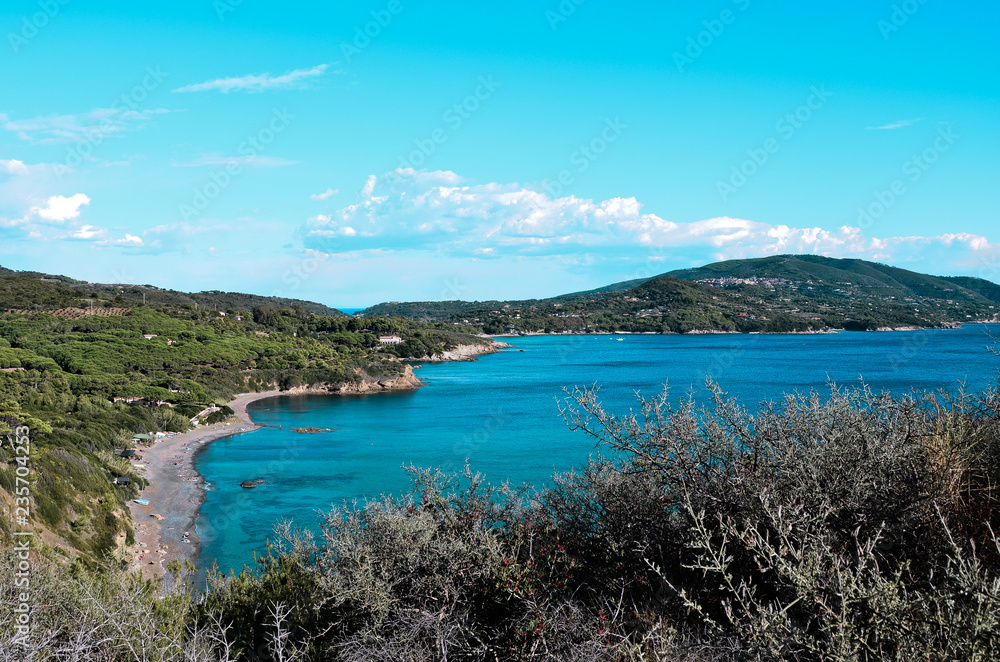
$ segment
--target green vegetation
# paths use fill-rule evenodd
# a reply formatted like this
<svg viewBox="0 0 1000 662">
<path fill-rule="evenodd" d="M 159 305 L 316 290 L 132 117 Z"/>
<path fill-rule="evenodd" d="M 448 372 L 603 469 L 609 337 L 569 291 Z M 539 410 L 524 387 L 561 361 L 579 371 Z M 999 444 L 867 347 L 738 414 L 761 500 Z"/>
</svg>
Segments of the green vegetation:
<svg viewBox="0 0 1000 662">
<path fill-rule="evenodd" d="M 405 372 L 394 354 L 379 347 L 378 334 L 399 333 L 409 346 L 425 348 L 432 353 L 463 338 L 462 334 L 398 318 L 356 319 L 313 303 L 310 307 L 334 314 L 318 314 L 303 306 L 283 307 L 288 300 L 219 293 L 191 295 L 142 286 L 148 305 L 143 305 L 131 286 L 94 286 L 67 278 L 0 271 L 0 440 L 22 422 L 32 429 L 32 489 L 35 523 L 52 531 L 60 552 L 90 564 L 108 562 L 134 536 L 126 504 L 145 485 L 131 464 L 115 452 L 130 447 L 133 434 L 189 429 L 190 419 L 209 407 L 220 407 L 202 418 L 202 424 L 218 423 L 234 415 L 226 403 L 239 393 L 325 384 L 340 385 L 376 377 L 383 380 Z M 9 501 L 14 485 L 11 445 L 6 443 L 0 451 L 0 497 Z M 262 304 L 247 309 L 230 307 L 246 302 Z M 129 477 L 128 485 L 114 485 L 118 477 Z"/>
<path fill-rule="evenodd" d="M 25 648 L 6 634 L 0 659 L 125 661 L 306 660 L 827 660 L 1000 660 L 1000 396 L 995 389 L 982 394 L 889 396 L 860 389 L 788 397 L 750 413 L 711 384 L 713 405 L 674 404 L 667 392 L 620 416 L 603 410 L 597 389 L 571 391 L 562 404 L 567 424 L 596 441 L 602 453 L 580 472 L 559 475 L 545 491 L 489 486 L 470 470 L 457 477 L 411 467 L 412 493 L 375 499 L 328 513 L 319 537 L 281 525 L 267 554 L 237 576 L 210 575 L 205 593 L 183 580 L 163 599 L 160 586 L 126 573 L 114 554 L 133 538 L 125 503 L 142 484 L 129 461 L 114 454 L 140 432 L 183 429 L 209 405 L 220 407 L 210 417 L 229 417 L 225 404 L 237 392 L 359 380 L 403 370 L 397 356 L 419 356 L 482 340 L 461 334 L 471 328 L 584 329 L 596 323 L 665 330 L 775 330 L 794 324 L 856 323 L 859 329 L 915 315 L 860 277 L 893 281 L 918 299 L 924 325 L 983 310 L 994 289 L 975 280 L 948 281 L 814 258 L 777 258 L 766 267 L 793 275 L 731 283 L 742 263 L 688 275 L 712 284 L 667 277 L 528 305 L 486 304 L 491 318 L 440 320 L 441 327 L 394 317 L 345 318 L 274 304 L 222 311 L 156 301 L 118 306 L 98 291 L 93 310 L 72 299 L 84 287 L 74 281 L 0 272 L 0 310 L 12 310 L 32 291 L 29 312 L 0 314 L 0 377 L 0 439 L 22 424 L 31 427 L 32 526 L 45 541 L 32 558 L 33 632 Z M 0 524 L 0 620 L 13 623 L 20 600 L 8 522 Z M 0 453 L 0 497 L 11 506 L 16 462 L 8 442 Z M 808 300 L 825 308 L 817 322 L 784 308 L 757 315 L 770 300 L 798 306 Z M 859 283 L 826 280 L 837 265 L 851 267 Z M 404 343 L 378 348 L 378 334 L 399 333 Z"/>
<path fill-rule="evenodd" d="M 31 272 L 17 272 L 0 267 L 0 309 L 22 309 L 34 311 L 74 308 L 90 309 L 103 307 L 126 308 L 140 305 L 159 306 L 168 309 L 188 308 L 212 311 L 242 311 L 260 307 L 280 309 L 299 309 L 330 317 L 347 317 L 340 311 L 317 303 L 293 299 L 224 292 L 215 290 L 196 293 L 186 293 L 163 289 L 150 285 L 110 284 L 94 284 L 62 276 Z"/>
<path fill-rule="evenodd" d="M 622 417 L 603 411 L 597 390 L 573 391 L 564 403 L 568 425 L 594 437 L 607 454 L 581 472 L 558 476 L 554 487 L 540 493 L 490 487 L 470 472 L 455 477 L 411 468 L 415 489 L 404 498 L 385 497 L 328 514 L 319 539 L 280 526 L 269 553 L 237 577 L 212 576 L 207 594 L 179 591 L 165 601 L 121 572 L 38 573 L 36 641 L 44 642 L 46 659 L 273 660 L 754 660 L 993 660 L 1000 655 L 1000 547 L 993 532 L 1000 523 L 1000 403 L 994 390 L 981 396 L 892 398 L 862 389 L 789 397 L 752 415 L 713 386 L 714 405 L 698 409 L 687 398 L 674 407 L 667 392 Z M 11 579 L 5 579 L 0 617 L 12 618 Z M 10 557 L 0 575 L 14 575 Z"/>
<path fill-rule="evenodd" d="M 513 333 L 688 333 L 694 331 L 764 333 L 821 331 L 833 329 L 862 330 L 911 327 L 939 327 L 976 320 L 993 319 L 1000 308 L 1000 286 L 978 278 L 939 278 L 860 260 L 847 260 L 810 256 L 781 256 L 751 260 L 736 260 L 665 274 L 651 279 L 619 283 L 595 290 L 542 300 L 499 302 L 430 302 L 381 304 L 365 311 L 366 315 L 399 315 L 426 321 L 444 322 L 492 334 Z"/>
<path fill-rule="evenodd" d="M 420 359 L 437 355 L 453 349 L 460 345 L 479 345 L 486 346 L 490 344 L 489 339 L 472 336 L 467 333 L 445 329 L 426 329 L 412 332 L 401 344 L 387 346 L 384 352 L 402 359 Z"/>
</svg>

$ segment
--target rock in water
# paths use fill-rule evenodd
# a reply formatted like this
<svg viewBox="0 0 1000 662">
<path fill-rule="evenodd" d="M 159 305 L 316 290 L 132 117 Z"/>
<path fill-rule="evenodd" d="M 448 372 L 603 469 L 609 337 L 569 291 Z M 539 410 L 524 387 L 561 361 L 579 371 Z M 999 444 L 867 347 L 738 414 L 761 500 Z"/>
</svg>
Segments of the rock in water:
<svg viewBox="0 0 1000 662">
<path fill-rule="evenodd" d="M 261 484 L 265 483 L 265 480 L 248 480 L 241 483 L 241 487 L 246 488 L 254 488 Z"/>
</svg>

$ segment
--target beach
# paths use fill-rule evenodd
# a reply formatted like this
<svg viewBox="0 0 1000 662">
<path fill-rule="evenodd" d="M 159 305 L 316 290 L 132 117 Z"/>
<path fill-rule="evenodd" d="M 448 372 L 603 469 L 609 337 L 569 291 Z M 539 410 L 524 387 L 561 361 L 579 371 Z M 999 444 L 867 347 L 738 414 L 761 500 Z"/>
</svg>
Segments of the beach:
<svg viewBox="0 0 1000 662">
<path fill-rule="evenodd" d="M 194 469 L 193 456 L 202 445 L 217 439 L 258 429 L 247 414 L 247 407 L 251 402 L 280 395 L 280 391 L 240 394 L 228 405 L 235 411 L 235 417 L 226 422 L 197 428 L 190 431 L 160 438 L 149 448 L 144 449 L 136 463 L 143 465 L 143 476 L 151 483 L 139 494 L 139 499 L 148 500 L 148 505 L 130 501 L 129 505 L 135 528 L 136 543 L 131 549 L 133 561 L 131 568 L 142 573 L 144 578 L 162 577 L 166 571 L 166 565 L 173 560 L 195 562 L 199 548 L 199 543 L 195 527 L 196 518 L 205 497 L 204 480 Z"/>
</svg>

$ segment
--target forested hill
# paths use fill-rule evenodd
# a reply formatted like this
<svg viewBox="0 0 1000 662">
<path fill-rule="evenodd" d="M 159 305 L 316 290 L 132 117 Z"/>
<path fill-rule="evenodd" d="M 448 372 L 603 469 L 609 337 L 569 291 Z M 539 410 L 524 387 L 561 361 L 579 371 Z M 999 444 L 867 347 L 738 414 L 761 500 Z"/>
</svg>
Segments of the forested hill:
<svg viewBox="0 0 1000 662">
<path fill-rule="evenodd" d="M 473 325 L 489 333 L 598 332 L 683 333 L 701 331 L 728 332 L 799 332 L 838 329 L 863 330 L 915 327 L 941 327 L 969 321 L 992 320 L 1000 308 L 1000 285 L 974 277 L 937 277 L 863 260 L 786 255 L 757 259 L 725 261 L 698 268 L 670 272 L 644 281 L 628 281 L 593 290 L 546 299 L 520 301 L 387 303 L 370 308 L 363 315 L 403 315 L 415 319 Z"/>
<path fill-rule="evenodd" d="M 213 406 L 221 407 L 215 418 L 227 417 L 226 403 L 237 393 L 315 385 L 373 389 L 405 375 L 406 368 L 397 357 L 433 355 L 460 345 L 486 342 L 448 325 L 446 329 L 400 318 L 353 318 L 318 304 L 220 292 L 190 295 L 143 286 L 94 286 L 68 278 L 4 270 L 0 275 L 0 442 L 0 506 L 12 506 L 16 487 L 16 457 L 7 439 L 19 424 L 31 427 L 31 523 L 44 543 L 70 557 L 93 563 L 106 562 L 134 539 L 126 503 L 144 483 L 131 464 L 114 453 L 130 446 L 133 434 L 188 430 L 191 418 Z M 10 540 L 10 519 L 0 517 L 0 547 Z M 404 342 L 387 347 L 380 346 L 379 334 L 398 334 Z M 114 485 L 115 478 L 129 478 L 128 485 Z"/>
<path fill-rule="evenodd" d="M 993 301 L 1000 301 L 1000 287 L 983 279 L 968 277 L 938 277 L 859 259 L 841 259 L 810 255 L 782 255 L 763 258 L 724 261 L 697 268 L 672 271 L 663 275 L 684 280 L 715 284 L 718 279 L 761 279 L 811 285 L 816 292 L 828 292 L 845 288 L 860 295 L 904 298 L 909 297 L 926 297 L 939 300 L 960 299 L 976 300 L 972 294 L 991 292 Z"/>
<path fill-rule="evenodd" d="M 159 306 L 174 309 L 184 308 L 205 309 L 224 312 L 249 310 L 256 307 L 297 308 L 320 315 L 335 317 L 346 317 L 343 312 L 316 302 L 213 290 L 196 293 L 187 293 L 159 288 L 151 285 L 113 284 L 96 284 L 61 276 L 28 271 L 19 272 L 0 267 L 0 310 L 25 309 L 36 311 L 54 311 L 62 309 L 106 307 L 127 308 L 139 305 Z"/>
</svg>

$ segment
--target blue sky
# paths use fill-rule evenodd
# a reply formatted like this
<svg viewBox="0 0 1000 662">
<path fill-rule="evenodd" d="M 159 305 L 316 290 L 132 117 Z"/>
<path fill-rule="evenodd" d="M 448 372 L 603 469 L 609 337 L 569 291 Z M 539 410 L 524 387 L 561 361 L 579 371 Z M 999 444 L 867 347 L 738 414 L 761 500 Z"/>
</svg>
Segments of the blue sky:
<svg viewBox="0 0 1000 662">
<path fill-rule="evenodd" d="M 976 275 L 1000 282 L 996 158 L 1000 144 L 1000 44 L 994 34 L 1000 10 L 995 3 L 931 0 L 806 3 L 723 0 L 688 3 L 613 3 L 583 0 L 489 4 L 395 0 L 343 3 L 189 0 L 155 3 L 67 0 L 7 0 L 0 16 L 0 264 L 103 282 L 138 282 L 184 290 L 227 289 L 310 299 L 347 307 L 392 300 L 516 298 L 553 295 L 727 258 L 804 252 L 872 259 L 931 273 Z"/>
</svg>

